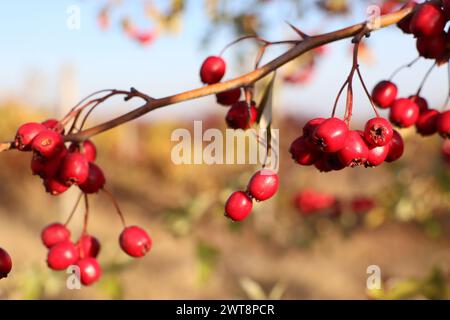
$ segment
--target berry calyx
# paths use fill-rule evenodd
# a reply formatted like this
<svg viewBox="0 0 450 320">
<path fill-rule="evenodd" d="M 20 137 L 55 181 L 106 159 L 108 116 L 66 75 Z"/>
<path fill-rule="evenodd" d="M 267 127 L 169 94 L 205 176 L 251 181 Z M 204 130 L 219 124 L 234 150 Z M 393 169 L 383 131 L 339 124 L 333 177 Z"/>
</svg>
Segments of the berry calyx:
<svg viewBox="0 0 450 320">
<path fill-rule="evenodd" d="M 314 131 L 322 122 L 326 120 L 327 119 L 323 118 L 317 117 L 319 118 L 314 118 L 310 120 L 304 125 L 303 130 L 303 135 L 308 146 L 312 148 L 316 148 L 312 140 L 312 136 L 314 132 Z"/>
<path fill-rule="evenodd" d="M 236 129 L 243 129 L 243 130 L 247 129 L 256 121 L 257 117 L 257 110 L 253 102 L 249 110 L 247 102 L 243 101 L 240 101 L 232 105 L 228 112 L 226 116 L 226 122 L 229 128 Z"/>
<path fill-rule="evenodd" d="M 339 150 L 344 147 L 345 143 L 349 130 L 347 124 L 343 121 L 337 118 L 329 118 L 324 121 L 316 127 L 312 136 L 313 143 L 320 149 L 325 152 L 335 152 Z"/>
<path fill-rule="evenodd" d="M 89 164 L 85 157 L 79 151 L 74 153 L 68 153 L 63 159 L 61 164 L 59 176 L 62 182 L 68 186 L 75 184 L 81 185 L 87 181 L 89 174 Z"/>
<path fill-rule="evenodd" d="M 104 186 L 106 181 L 103 172 L 100 168 L 100 167 L 95 164 L 91 162 L 89 164 L 89 170 L 88 177 L 84 183 L 80 184 L 79 183 L 79 188 L 85 193 L 90 194 L 98 192 Z"/>
<path fill-rule="evenodd" d="M 387 156 L 385 160 L 387 162 L 391 162 L 395 161 L 400 158 L 403 154 L 404 150 L 404 144 L 403 139 L 399 133 L 397 132 L 399 131 L 394 130 L 394 133 L 392 138 L 389 144 L 388 145 L 389 147 L 389 151 Z"/>
<path fill-rule="evenodd" d="M 416 103 L 409 99 L 405 98 L 400 98 L 395 101 L 392 105 L 390 111 L 389 118 L 392 123 L 398 127 L 403 128 L 409 127 L 415 124 L 419 116 L 419 108 Z"/>
<path fill-rule="evenodd" d="M 70 232 L 66 227 L 66 226 L 60 223 L 52 223 L 44 228 L 42 231 L 41 235 L 41 239 L 43 243 L 47 248 L 51 248 L 54 245 L 61 242 L 70 240 Z"/>
<path fill-rule="evenodd" d="M 440 114 L 439 111 L 433 109 L 429 109 L 420 113 L 419 117 L 415 125 L 417 133 L 421 134 L 423 136 L 428 136 L 433 134 L 436 133 L 437 129 L 437 120 Z"/>
<path fill-rule="evenodd" d="M 101 247 L 99 240 L 95 237 L 90 235 L 85 234 L 81 236 L 76 245 L 78 246 L 80 259 L 81 258 L 85 258 L 89 257 L 96 258 L 98 255 L 100 251 Z"/>
<path fill-rule="evenodd" d="M 133 257 L 142 257 L 146 255 L 150 251 L 152 244 L 152 240 L 145 230 L 139 227 L 135 226 L 129 226 L 124 229 L 120 235 L 119 242 L 120 246 L 124 252 Z"/>
<path fill-rule="evenodd" d="M 213 84 L 219 82 L 225 74 L 226 66 L 225 61 L 221 57 L 215 56 L 210 56 L 204 61 L 201 67 L 200 72 L 201 81 L 206 84 Z"/>
<path fill-rule="evenodd" d="M 47 129 L 41 124 L 33 122 L 29 122 L 31 123 L 26 123 L 20 126 L 17 131 L 15 137 L 15 145 L 18 150 L 23 151 L 30 151 L 33 139 L 40 133 Z"/>
<path fill-rule="evenodd" d="M 379 107 L 384 109 L 389 107 L 396 99 L 398 90 L 396 85 L 390 81 L 385 80 L 378 83 L 374 88 L 371 96 L 374 103 Z"/>
<path fill-rule="evenodd" d="M 47 257 L 47 261 L 48 267 L 54 270 L 63 270 L 76 262 L 79 258 L 79 254 L 76 246 L 72 242 L 68 241 L 62 241 L 52 246 L 49 250 Z"/>
<path fill-rule="evenodd" d="M 80 272 L 80 279 L 79 279 L 82 284 L 86 286 L 90 285 L 95 282 L 99 279 L 102 273 L 101 267 L 96 259 L 92 257 L 86 257 L 88 258 L 83 258 L 77 261 L 76 264 L 79 268 Z"/>
<path fill-rule="evenodd" d="M 277 173 L 273 171 L 265 169 L 262 169 L 254 174 L 250 180 L 247 187 L 247 191 L 252 197 L 258 201 L 262 201 L 266 200 L 270 198 L 277 192 L 279 185 L 279 178 Z"/>
<path fill-rule="evenodd" d="M 216 99 L 219 104 L 227 106 L 231 105 L 239 101 L 239 99 L 241 95 L 241 88 L 235 88 L 216 94 Z"/>
<path fill-rule="evenodd" d="M 80 148 L 80 144 L 76 143 L 72 143 L 69 147 L 69 152 L 73 153 L 78 152 L 79 152 L 84 155 L 84 156 L 88 162 L 95 162 L 97 153 L 95 145 L 91 140 L 86 140 L 82 142 L 82 146 Z"/>
<path fill-rule="evenodd" d="M 245 219 L 250 213 L 252 209 L 253 205 L 252 200 L 245 192 L 241 191 L 234 191 L 230 196 L 227 201 L 225 205 L 225 215 L 234 221 L 241 221 Z"/>
<path fill-rule="evenodd" d="M 413 14 L 410 25 L 410 31 L 417 37 L 421 37 L 432 36 L 438 34 L 443 30 L 445 25 L 445 21 L 443 13 L 438 6 L 430 3 L 424 3 L 419 6 Z"/>
<path fill-rule="evenodd" d="M 450 138 L 450 110 L 447 110 L 439 115 L 437 119 L 436 125 L 438 133 L 444 138 Z"/>
<path fill-rule="evenodd" d="M 10 256 L 7 252 L 7 251 L 0 247 L 0 279 L 7 277 L 7 276 L 10 272 L 12 268 L 12 261 Z"/>
<path fill-rule="evenodd" d="M 50 158 L 56 155 L 61 152 L 64 147 L 64 141 L 61 134 L 49 129 L 45 129 L 38 134 L 33 140 L 31 146 L 33 151 L 39 156 L 43 158 Z"/>
<path fill-rule="evenodd" d="M 351 167 L 355 167 L 363 164 L 366 162 L 368 155 L 368 148 L 363 138 L 363 133 L 358 132 L 353 130 L 348 133 L 344 147 L 338 151 L 338 155 L 339 159 L 343 165 Z"/>
<path fill-rule="evenodd" d="M 371 145 L 376 146 L 383 146 L 389 143 L 392 137 L 393 133 L 393 129 L 390 123 L 384 118 L 376 117 L 368 120 L 365 126 L 364 133 L 364 137 L 367 142 Z"/>
<path fill-rule="evenodd" d="M 301 165 L 311 165 L 315 163 L 319 159 L 322 154 L 321 152 L 308 146 L 308 145 L 304 136 L 301 136 L 292 142 L 291 147 L 290 145 L 289 152 L 291 153 L 292 159 L 296 162 Z"/>
</svg>

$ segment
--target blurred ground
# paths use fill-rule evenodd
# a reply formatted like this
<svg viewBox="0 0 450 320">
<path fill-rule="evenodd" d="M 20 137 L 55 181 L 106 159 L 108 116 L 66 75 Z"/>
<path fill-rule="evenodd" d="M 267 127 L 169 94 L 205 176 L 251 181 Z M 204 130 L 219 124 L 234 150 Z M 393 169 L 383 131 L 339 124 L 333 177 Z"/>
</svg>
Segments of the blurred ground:
<svg viewBox="0 0 450 320">
<path fill-rule="evenodd" d="M 170 141 L 171 130 L 178 127 L 192 128 L 192 123 L 164 123 L 124 127 L 95 138 L 99 154 L 98 163 L 104 168 L 108 181 L 108 187 L 117 197 L 129 224 L 137 224 L 149 230 L 155 244 L 151 253 L 143 259 L 131 260 L 120 251 L 117 238 L 121 230 L 120 221 L 107 197 L 101 194 L 92 196 L 89 231 L 102 241 L 100 260 L 105 272 L 101 282 L 91 287 L 72 291 L 65 288 L 65 274 L 48 271 L 45 264 L 46 250 L 40 242 L 40 230 L 51 221 L 64 221 L 77 197 L 76 189 L 58 198 L 46 195 L 39 179 L 30 175 L 29 162 L 30 155 L 8 152 L 1 154 L 0 187 L 0 244 L 13 255 L 14 269 L 9 278 L 0 282 L 0 298 L 29 299 L 64 298 L 99 299 L 209 299 L 266 298 L 272 290 L 271 298 L 310 299 L 366 299 L 366 270 L 369 265 L 379 265 L 384 280 L 425 277 L 438 265 L 446 278 L 450 273 L 450 223 L 448 207 L 440 208 L 439 203 L 448 201 L 448 170 L 439 159 L 439 138 L 417 139 L 408 143 L 406 155 L 400 163 L 369 169 L 360 168 L 327 174 L 294 165 L 287 153 L 288 144 L 299 133 L 301 120 L 280 119 L 281 155 L 281 189 L 275 200 L 257 204 L 251 218 L 240 224 L 231 223 L 223 217 L 223 204 L 230 192 L 244 187 L 256 166 L 175 166 L 170 160 L 170 150 L 175 143 Z M 325 216 L 314 219 L 314 227 L 292 207 L 292 196 L 299 190 L 306 187 L 325 191 L 347 199 L 362 194 L 376 198 L 380 205 L 365 221 L 346 229 Z M 0 123 L 4 140 L 14 134 L 15 127 L 23 118 L 39 120 L 43 117 L 32 114 L 17 116 L 12 106 L 0 110 L 3 117 Z M 76 237 L 81 229 L 83 213 L 81 209 L 70 225 Z M 223 126 L 222 119 L 208 119 L 203 126 Z M 140 142 L 129 143 L 130 137 Z"/>
</svg>

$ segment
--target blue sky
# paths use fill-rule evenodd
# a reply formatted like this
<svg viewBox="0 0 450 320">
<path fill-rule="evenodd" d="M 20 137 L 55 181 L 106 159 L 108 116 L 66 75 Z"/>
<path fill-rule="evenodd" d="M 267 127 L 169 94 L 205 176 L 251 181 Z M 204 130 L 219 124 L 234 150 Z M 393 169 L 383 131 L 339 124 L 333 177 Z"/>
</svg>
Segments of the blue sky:
<svg viewBox="0 0 450 320">
<path fill-rule="evenodd" d="M 225 31 L 217 34 L 213 43 L 205 49 L 200 46 L 200 39 L 208 26 L 202 9 L 203 1 L 190 0 L 183 22 L 182 32 L 176 35 L 164 36 L 148 47 L 142 47 L 124 37 L 116 19 L 111 30 L 101 32 L 96 23 L 96 15 L 103 1 L 60 1 L 5 1 L 1 4 L 0 15 L 1 66 L 0 93 L 12 93 L 21 94 L 27 75 L 34 71 L 43 75 L 41 97 L 49 104 L 56 103 L 58 94 L 57 87 L 61 66 L 69 64 L 75 66 L 79 97 L 102 88 L 127 88 L 134 86 L 147 93 L 158 97 L 201 86 L 198 77 L 198 69 L 205 56 L 218 53 L 223 46 L 231 40 L 230 34 Z M 347 74 L 351 64 L 347 41 L 330 45 L 330 51 L 321 62 L 314 80 L 306 86 L 283 86 L 277 100 L 284 110 L 296 110 L 308 114 L 328 114 L 337 91 Z M 393 69 L 411 60 L 416 56 L 414 40 L 394 28 L 373 33 L 370 43 L 376 57 L 376 63 L 361 66 L 367 83 L 370 88 L 379 80 L 389 76 Z M 286 16 L 279 2 L 274 1 L 266 17 L 271 23 L 270 31 L 263 36 L 280 39 L 295 37 L 283 21 L 287 19 L 307 30 L 314 30 L 320 26 L 322 31 L 328 31 L 364 19 L 364 6 L 355 10 L 360 13 L 346 19 L 326 19 L 317 12 L 296 20 Z M 182 108 L 190 115 L 197 115 L 206 112 L 225 112 L 224 108 L 215 107 L 213 98 L 209 97 L 157 112 L 157 117 L 179 115 Z M 437 105 L 445 100 L 447 89 L 446 67 L 441 67 L 433 73 L 424 90 L 432 105 Z M 431 62 L 423 61 L 411 71 L 406 71 L 397 78 L 400 84 L 400 92 L 405 95 L 414 92 Z M 72 4 L 81 8 L 81 30 L 67 29 L 66 22 L 68 15 L 66 10 Z M 140 10 L 139 1 L 127 1 L 122 11 L 132 14 L 141 25 L 150 25 Z M 355 116 L 364 116 L 371 111 L 361 89 L 358 85 L 356 91 Z M 282 52 L 277 48 L 271 52 L 268 58 Z M 229 60 L 233 57 L 231 52 L 226 55 Z M 232 71 L 229 76 L 236 75 L 236 71 Z"/>
</svg>

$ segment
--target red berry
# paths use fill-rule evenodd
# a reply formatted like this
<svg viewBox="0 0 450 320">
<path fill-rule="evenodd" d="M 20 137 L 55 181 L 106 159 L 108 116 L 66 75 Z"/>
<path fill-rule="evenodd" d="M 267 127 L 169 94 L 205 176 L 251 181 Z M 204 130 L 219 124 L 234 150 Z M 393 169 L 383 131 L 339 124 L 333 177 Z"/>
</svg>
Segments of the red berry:
<svg viewBox="0 0 450 320">
<path fill-rule="evenodd" d="M 55 119 L 51 118 L 53 119 L 48 119 L 43 122 L 42 121 L 42 125 L 46 127 L 48 129 L 50 129 L 63 134 L 64 133 L 64 129 L 61 124 L 57 119 Z"/>
<path fill-rule="evenodd" d="M 384 162 L 389 152 L 389 144 L 382 146 L 369 146 L 369 149 L 367 159 L 365 163 L 365 167 L 372 167 L 377 166 Z"/>
<path fill-rule="evenodd" d="M 80 272 L 80 279 L 79 279 L 83 285 L 87 286 L 97 281 L 100 277 L 102 273 L 101 267 L 96 259 L 91 257 L 86 257 L 88 258 L 83 258 L 77 261 L 76 264 L 79 268 Z"/>
<path fill-rule="evenodd" d="M 69 187 L 62 182 L 58 177 L 54 177 L 50 178 L 44 179 L 44 186 L 46 190 L 46 192 L 51 194 L 52 195 L 56 196 L 61 194 L 65 192 Z"/>
<path fill-rule="evenodd" d="M 419 6 L 415 11 L 411 20 L 410 29 L 413 34 L 417 37 L 428 36 L 432 36 L 440 33 L 443 31 L 445 24 L 445 20 L 442 12 L 439 7 L 429 3 L 426 3 Z"/>
<path fill-rule="evenodd" d="M 231 105 L 239 101 L 239 99 L 241 95 L 241 89 L 239 88 L 236 88 L 226 91 L 216 94 L 216 99 L 219 104 L 227 106 Z"/>
<path fill-rule="evenodd" d="M 80 237 L 80 238 L 77 243 L 80 258 L 85 258 L 89 257 L 96 258 L 98 255 L 100 251 L 101 247 L 100 243 L 96 237 L 89 235 L 85 234 Z"/>
<path fill-rule="evenodd" d="M 252 205 L 252 200 L 245 192 L 241 191 L 236 191 L 231 194 L 227 201 L 225 205 L 225 215 L 235 221 L 241 221 L 245 219 L 250 213 L 252 209 L 253 203 Z"/>
<path fill-rule="evenodd" d="M 365 126 L 364 135 L 365 140 L 371 145 L 376 146 L 383 146 L 389 143 L 392 137 L 393 133 L 393 129 L 390 123 L 384 118 L 380 117 L 376 117 L 368 120 Z"/>
<path fill-rule="evenodd" d="M 340 160 L 337 152 L 333 153 L 324 153 L 314 164 L 315 167 L 321 172 L 337 171 L 341 170 L 346 167 Z"/>
<path fill-rule="evenodd" d="M 416 47 L 418 51 L 421 56 L 427 59 L 439 59 L 445 54 L 446 50 L 446 34 L 444 32 L 431 36 L 425 36 L 417 38 Z"/>
<path fill-rule="evenodd" d="M 87 161 L 92 162 L 96 161 L 96 157 L 97 151 L 96 153 L 96 148 L 93 142 L 89 140 L 85 140 L 82 144 L 82 145 L 81 149 L 79 143 L 72 143 L 69 148 L 69 152 L 73 153 L 78 152 L 79 152 L 84 155 Z"/>
<path fill-rule="evenodd" d="M 129 226 L 124 229 L 120 235 L 119 240 L 120 245 L 123 251 L 129 255 L 133 257 L 141 257 L 146 255 L 150 251 L 152 244 L 152 240 L 149 236 L 146 231 L 139 227 L 135 226 Z"/>
<path fill-rule="evenodd" d="M 62 135 L 50 129 L 46 129 L 41 132 L 33 139 L 32 146 L 33 151 L 39 156 L 43 158 L 50 158 L 60 153 L 64 146 L 64 141 Z"/>
<path fill-rule="evenodd" d="M 315 149 L 310 148 L 306 142 L 305 136 L 301 136 L 293 141 L 289 149 L 290 154 L 291 152 L 292 159 L 301 165 L 311 165 L 315 163 L 319 159 L 322 154 L 321 152 Z"/>
<path fill-rule="evenodd" d="M 423 136 L 427 136 L 436 133 L 437 129 L 437 120 L 440 114 L 439 111 L 433 109 L 429 109 L 420 113 L 419 117 L 415 125 L 416 127 L 416 131 Z"/>
<path fill-rule="evenodd" d="M 436 125 L 438 133 L 444 138 L 450 138 L 450 110 L 447 110 L 439 115 L 437 119 Z"/>
<path fill-rule="evenodd" d="M 60 153 L 50 158 L 42 158 L 34 154 L 31 161 L 31 168 L 33 175 L 37 175 L 44 179 L 48 178 L 49 179 L 54 177 L 59 169 L 62 160 L 67 153 L 67 150 L 64 146 Z"/>
<path fill-rule="evenodd" d="M 89 162 L 89 172 L 87 180 L 82 184 L 79 185 L 79 188 L 85 193 L 90 194 L 98 192 L 104 186 L 105 182 L 105 178 L 102 170 L 95 164 L 91 162 L 90 164 Z"/>
<path fill-rule="evenodd" d="M 347 124 L 343 121 L 337 118 L 329 118 L 316 127 L 313 134 L 312 139 L 313 143 L 324 152 L 335 152 L 339 150 L 344 147 L 347 136 L 349 132 Z"/>
<path fill-rule="evenodd" d="M 389 108 L 390 106 L 395 100 L 396 99 L 398 90 L 396 85 L 390 81 L 385 80 L 380 82 L 374 87 L 374 88 L 372 92 L 372 99 L 373 101 L 378 107 L 383 108 Z"/>
<path fill-rule="evenodd" d="M 23 151 L 30 151 L 33 139 L 40 133 L 47 129 L 41 124 L 32 122 L 24 124 L 19 127 L 15 136 L 15 145 L 18 150 Z"/>
<path fill-rule="evenodd" d="M 203 63 L 200 70 L 200 76 L 203 83 L 208 84 L 213 84 L 219 82 L 225 74 L 226 66 L 225 61 L 221 57 L 215 56 L 209 56 Z"/>
<path fill-rule="evenodd" d="M 385 160 L 387 162 L 392 162 L 396 160 L 402 156 L 404 151 L 404 144 L 403 139 L 399 133 L 397 132 L 399 131 L 394 130 L 394 133 L 392 138 L 388 146 L 389 146 L 389 151 L 387 156 Z"/>
<path fill-rule="evenodd" d="M 414 102 L 418 105 L 420 112 L 422 112 L 428 109 L 428 103 L 426 99 L 422 97 L 416 95 L 412 95 L 407 98 L 411 100 Z"/>
<path fill-rule="evenodd" d="M 360 214 L 365 213 L 371 210 L 375 207 L 375 202 L 373 199 L 366 197 L 356 197 L 358 198 L 354 198 L 351 202 L 351 207 L 353 212 L 357 214 Z"/>
<path fill-rule="evenodd" d="M 68 241 L 64 241 L 56 244 L 52 246 L 49 250 L 47 257 L 47 261 L 48 267 L 54 270 L 63 270 L 71 265 L 75 264 L 79 257 L 78 251 L 76 246 L 72 242 Z"/>
<path fill-rule="evenodd" d="M 68 153 L 62 161 L 59 176 L 62 182 L 68 186 L 75 184 L 81 185 L 87 181 L 89 174 L 89 163 L 86 159 L 81 153 L 76 152 L 74 153 Z"/>
<path fill-rule="evenodd" d="M 366 162 L 368 155 L 368 148 L 366 143 L 363 138 L 363 133 L 358 132 L 353 130 L 348 133 L 346 141 L 344 147 L 338 151 L 338 156 L 342 164 L 346 166 L 355 167 L 363 164 Z"/>
<path fill-rule="evenodd" d="M 315 118 L 310 120 L 304 125 L 303 130 L 303 135 L 305 139 L 305 141 L 311 149 L 312 148 L 316 148 L 312 140 L 312 136 L 314 131 L 317 127 L 319 125 L 324 121 L 327 119 L 323 118 L 318 117 L 320 118 Z"/>
<path fill-rule="evenodd" d="M 52 247 L 54 245 L 63 241 L 69 241 L 70 239 L 70 232 L 66 227 L 66 226 L 60 223 L 52 223 L 44 228 L 42 231 L 41 235 L 41 239 L 44 245 L 48 248 Z"/>
<path fill-rule="evenodd" d="M 10 255 L 4 249 L 0 247 L 0 279 L 7 277 L 7 276 L 10 272 L 12 268 L 12 261 Z"/>
<path fill-rule="evenodd" d="M 411 21 L 414 13 L 412 13 L 407 16 L 408 17 L 403 18 L 400 22 L 397 23 L 397 25 L 404 33 L 409 34 L 411 33 L 410 26 Z M 402 5 L 402 9 L 415 7 L 418 4 L 414 1 L 408 1 L 403 7 Z"/>
<path fill-rule="evenodd" d="M 247 189 L 248 193 L 255 199 L 258 201 L 262 201 L 266 200 L 270 198 L 277 192 L 279 185 L 279 178 L 277 173 L 273 171 L 265 169 L 261 169 L 263 170 L 258 171 L 253 175 L 248 184 Z"/>
<path fill-rule="evenodd" d="M 229 128 L 236 129 L 247 129 L 256 121 L 257 117 L 257 110 L 253 102 L 249 111 L 248 104 L 244 101 L 240 101 L 232 105 L 228 112 L 226 116 L 226 122 Z"/>
<path fill-rule="evenodd" d="M 409 127 L 415 124 L 419 116 L 419 108 L 416 103 L 415 103 L 409 99 L 405 98 L 400 98 L 395 101 L 391 106 L 389 118 L 392 123 L 398 127 L 403 128 Z"/>
</svg>

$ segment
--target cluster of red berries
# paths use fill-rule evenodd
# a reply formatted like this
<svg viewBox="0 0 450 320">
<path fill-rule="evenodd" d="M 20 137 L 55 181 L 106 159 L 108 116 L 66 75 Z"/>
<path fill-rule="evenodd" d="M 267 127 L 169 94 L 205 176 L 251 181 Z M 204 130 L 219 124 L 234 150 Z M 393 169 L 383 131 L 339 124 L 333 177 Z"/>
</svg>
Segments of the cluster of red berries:
<svg viewBox="0 0 450 320">
<path fill-rule="evenodd" d="M 32 122 L 21 125 L 17 131 L 15 138 L 15 147 L 21 151 L 32 151 L 31 169 L 33 174 L 37 175 L 43 179 L 43 183 L 47 192 L 53 195 L 58 195 L 66 191 L 73 185 L 77 185 L 84 193 L 89 194 L 98 192 L 105 185 L 105 178 L 102 170 L 94 162 L 96 158 L 96 147 L 91 141 L 87 140 L 81 144 L 73 143 L 67 148 L 65 143 L 63 134 L 64 130 L 60 123 L 54 119 L 50 119 L 42 123 Z"/>
<path fill-rule="evenodd" d="M 278 174 L 273 171 L 265 169 L 262 169 L 254 174 L 248 183 L 246 191 L 236 191 L 231 194 L 225 205 L 225 215 L 234 221 L 242 221 L 249 215 L 253 207 L 253 198 L 257 201 L 264 201 L 274 196 L 278 189 L 279 185 L 279 179 Z"/>
<path fill-rule="evenodd" d="M 335 170 L 340 170 L 346 167 L 354 167 L 362 165 L 366 167 L 371 167 L 380 165 L 383 161 L 390 162 L 395 161 L 402 155 L 404 150 L 403 139 L 397 131 L 393 130 L 391 125 L 385 118 L 377 117 L 368 120 L 363 131 L 359 130 L 350 130 L 347 124 L 343 121 L 334 117 L 329 119 L 321 118 L 315 118 L 308 121 L 303 128 L 303 134 L 292 142 L 289 150 L 294 161 L 301 165 L 314 165 L 319 171 L 324 172 Z"/>
<path fill-rule="evenodd" d="M 302 216 L 308 216 L 315 215 L 319 213 L 328 213 L 332 216 L 336 217 L 341 215 L 343 208 L 346 204 L 342 199 L 338 199 L 335 195 L 311 189 L 304 189 L 294 195 L 293 203 Z M 366 196 L 358 196 L 351 199 L 348 203 L 348 207 L 353 214 L 363 214 L 373 209 L 376 205 L 374 199 Z"/>
<path fill-rule="evenodd" d="M 406 98 L 397 98 L 397 86 L 391 81 L 384 80 L 378 83 L 374 88 L 372 92 L 372 99 L 377 106 L 383 109 L 389 109 L 389 118 L 392 124 L 400 128 L 406 128 L 415 125 L 417 132 L 424 137 L 438 133 L 444 138 L 450 138 L 450 111 L 438 112 L 440 111 L 428 108 L 428 103 L 426 99 L 418 95 L 413 95 Z"/>
<path fill-rule="evenodd" d="M 412 34 L 417 38 L 416 43 L 416 47 L 421 57 L 429 59 L 435 59 L 439 62 L 443 62 L 447 61 L 450 55 L 450 33 L 444 31 L 446 24 L 450 19 L 450 0 L 442 0 L 440 3 L 436 1 L 427 1 L 419 5 L 414 1 L 409 1 L 404 7 L 413 7 L 413 13 L 402 20 L 396 25 L 405 33 Z"/>
<path fill-rule="evenodd" d="M 248 129 L 251 125 L 255 123 L 258 114 L 256 105 L 253 101 L 249 104 L 244 100 L 240 100 L 242 88 L 235 88 L 216 94 L 217 103 L 226 106 L 231 106 L 225 118 L 228 127 L 234 129 Z M 221 57 L 215 56 L 209 56 L 203 63 L 200 70 L 201 81 L 206 84 L 211 84 L 218 83 L 224 75 L 226 70 L 226 63 Z"/>
<path fill-rule="evenodd" d="M 58 223 L 52 223 L 43 229 L 41 236 L 43 244 L 49 249 L 47 257 L 47 266 L 53 270 L 66 270 L 69 266 L 76 265 L 79 269 L 79 279 L 82 284 L 87 286 L 95 282 L 100 278 L 102 271 L 97 259 L 101 246 L 99 240 L 95 237 L 84 232 L 75 244 L 70 238 L 71 232 L 64 224 Z M 151 249 L 152 241 L 148 234 L 142 229 L 136 226 L 125 227 L 120 235 L 119 240 L 120 246 L 124 252 L 133 257 L 142 257 Z"/>
<path fill-rule="evenodd" d="M 10 256 L 7 252 L 7 251 L 0 247 L 0 279 L 7 277 L 12 268 L 12 261 Z"/>
</svg>

